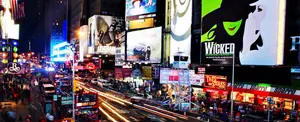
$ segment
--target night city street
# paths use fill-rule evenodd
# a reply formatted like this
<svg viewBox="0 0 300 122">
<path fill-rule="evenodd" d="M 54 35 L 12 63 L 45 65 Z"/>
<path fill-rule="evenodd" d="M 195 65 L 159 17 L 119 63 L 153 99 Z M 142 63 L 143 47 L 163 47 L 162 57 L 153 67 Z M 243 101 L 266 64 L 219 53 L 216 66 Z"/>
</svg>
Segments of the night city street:
<svg viewBox="0 0 300 122">
<path fill-rule="evenodd" d="M 0 122 L 300 122 L 300 0 L 0 0 Z"/>
</svg>

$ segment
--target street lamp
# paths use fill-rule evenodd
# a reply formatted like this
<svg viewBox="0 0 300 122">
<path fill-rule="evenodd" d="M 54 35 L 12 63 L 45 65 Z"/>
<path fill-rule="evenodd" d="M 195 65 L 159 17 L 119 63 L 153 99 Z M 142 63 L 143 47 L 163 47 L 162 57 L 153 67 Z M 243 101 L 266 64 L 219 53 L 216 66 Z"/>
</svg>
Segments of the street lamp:
<svg viewBox="0 0 300 122">
<path fill-rule="evenodd" d="M 231 91 L 231 121 L 232 121 L 234 116 L 233 115 L 233 107 L 234 103 L 233 105 L 233 99 L 234 85 L 234 78 L 235 64 L 235 44 L 234 44 L 233 48 L 233 52 L 232 67 L 232 75 L 231 88 L 232 88 Z"/>
<path fill-rule="evenodd" d="M 268 105 L 268 118 L 267 122 L 270 122 L 270 107 L 273 103 L 274 105 L 274 101 L 272 97 L 268 97 L 267 99 Z"/>
</svg>

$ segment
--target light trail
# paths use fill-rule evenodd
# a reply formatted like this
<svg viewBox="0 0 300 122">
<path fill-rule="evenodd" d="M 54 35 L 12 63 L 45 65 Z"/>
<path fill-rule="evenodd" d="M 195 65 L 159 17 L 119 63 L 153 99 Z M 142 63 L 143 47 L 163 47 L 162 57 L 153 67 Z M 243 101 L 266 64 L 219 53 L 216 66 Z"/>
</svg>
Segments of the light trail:
<svg viewBox="0 0 300 122">
<path fill-rule="evenodd" d="M 105 111 L 99 106 L 99 110 L 106 116 L 107 116 L 107 118 L 113 122 L 119 122 L 112 117 Z"/>
<path fill-rule="evenodd" d="M 162 112 L 155 111 L 141 106 L 137 105 L 133 105 L 134 107 L 148 112 L 153 114 L 167 118 L 171 120 L 175 121 L 178 119 L 176 117 L 161 113 Z"/>
<path fill-rule="evenodd" d="M 125 122 L 130 122 L 130 121 L 126 119 L 126 118 L 122 116 L 118 113 L 105 103 L 102 103 L 105 107 L 109 109 L 112 113 L 116 115 L 120 118 Z"/>
<path fill-rule="evenodd" d="M 183 119 L 187 120 L 188 118 L 187 117 L 180 114 L 168 111 L 157 107 L 146 104 L 144 104 L 144 106 L 153 110 L 160 111 L 161 112 L 165 112 L 166 114 L 175 116 L 180 118 Z"/>
</svg>

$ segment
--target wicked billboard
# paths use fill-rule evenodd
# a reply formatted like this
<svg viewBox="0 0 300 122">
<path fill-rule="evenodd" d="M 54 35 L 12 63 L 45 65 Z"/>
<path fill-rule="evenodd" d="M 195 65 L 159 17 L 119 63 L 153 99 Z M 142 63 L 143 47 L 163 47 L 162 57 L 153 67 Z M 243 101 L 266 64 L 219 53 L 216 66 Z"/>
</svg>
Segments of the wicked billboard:
<svg viewBox="0 0 300 122">
<path fill-rule="evenodd" d="M 278 31 L 282 28 L 281 23 L 284 23 L 284 7 L 281 5 L 284 0 L 202 0 L 202 23 L 201 46 L 202 64 L 232 64 L 235 55 L 235 64 L 248 65 L 280 65 L 283 61 L 283 47 L 281 46 L 283 43 L 283 37 L 284 31 Z"/>
</svg>

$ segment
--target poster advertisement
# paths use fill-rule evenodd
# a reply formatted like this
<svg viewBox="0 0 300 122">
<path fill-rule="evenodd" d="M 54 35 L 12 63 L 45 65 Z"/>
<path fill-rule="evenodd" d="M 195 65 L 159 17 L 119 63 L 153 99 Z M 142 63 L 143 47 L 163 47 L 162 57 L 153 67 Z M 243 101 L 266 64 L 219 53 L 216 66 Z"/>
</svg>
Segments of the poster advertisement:
<svg viewBox="0 0 300 122">
<path fill-rule="evenodd" d="M 123 78 L 122 68 L 115 68 L 114 72 L 115 70 L 115 79 L 118 80 L 122 80 Z"/>
<path fill-rule="evenodd" d="M 149 80 L 153 79 L 152 78 L 152 67 L 150 66 L 142 66 L 142 79 Z"/>
<path fill-rule="evenodd" d="M 283 37 L 284 31 L 279 31 L 285 28 L 281 26 L 284 24 L 285 5 L 284 7 L 282 3 L 286 0 L 214 0 L 216 1 L 208 0 L 202 0 L 202 17 L 201 54 L 203 64 L 227 64 L 229 65 L 233 63 L 233 56 L 235 56 L 235 64 L 248 65 L 281 65 L 283 62 Z"/>
<path fill-rule="evenodd" d="M 158 28 L 154 28 L 136 31 L 128 32 L 127 35 L 127 59 L 128 61 L 137 62 L 144 63 L 142 62 L 153 63 L 159 63 L 161 62 L 161 58 L 162 52 L 161 54 L 162 48 L 162 28 L 160 27 L 156 27 Z"/>
<path fill-rule="evenodd" d="M 109 16 L 99 15 L 95 15 L 88 19 L 88 41 L 89 39 L 88 46 L 88 53 L 95 54 L 108 54 L 115 55 L 116 51 L 116 48 L 120 47 L 125 44 L 123 44 L 125 40 L 125 23 L 123 19 L 121 18 Z"/>
<path fill-rule="evenodd" d="M 88 33 L 87 35 L 88 30 L 88 26 L 86 25 L 84 25 L 80 27 L 80 33 L 83 33 L 79 35 L 79 61 L 82 61 L 80 62 L 84 61 L 84 55 L 85 57 L 88 53 L 88 39 L 87 37 Z"/>
<path fill-rule="evenodd" d="M 171 0 L 171 40 L 170 45 L 171 49 L 170 50 L 170 63 L 173 63 L 174 59 L 174 56 L 179 56 L 177 55 L 184 56 L 188 56 L 188 63 L 190 63 L 190 55 L 191 49 L 190 51 L 191 45 L 191 34 L 192 14 L 192 0 L 187 0 L 183 1 L 179 0 Z"/>
<path fill-rule="evenodd" d="M 147 14 L 156 12 L 156 0 L 126 0 L 126 16 L 133 16 Z"/>
</svg>

